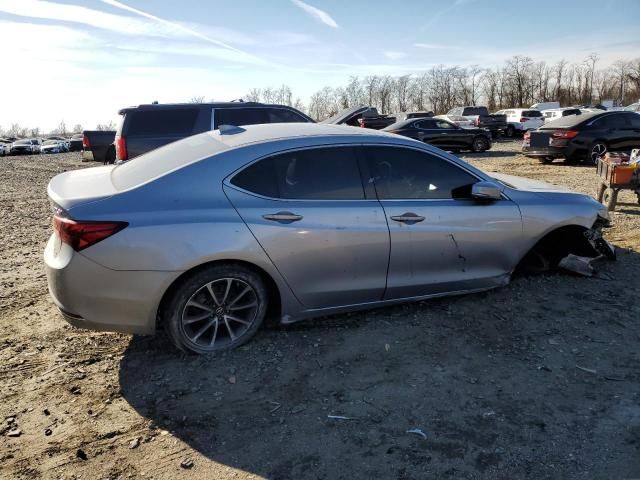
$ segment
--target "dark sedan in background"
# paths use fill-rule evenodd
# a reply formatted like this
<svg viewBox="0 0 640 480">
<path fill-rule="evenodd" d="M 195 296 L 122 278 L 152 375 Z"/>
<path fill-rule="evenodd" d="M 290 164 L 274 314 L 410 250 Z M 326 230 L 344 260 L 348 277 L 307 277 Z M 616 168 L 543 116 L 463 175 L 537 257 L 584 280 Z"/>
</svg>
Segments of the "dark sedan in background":
<svg viewBox="0 0 640 480">
<path fill-rule="evenodd" d="M 629 151 L 634 148 L 640 148 L 640 115 L 631 112 L 613 111 L 614 112 L 591 113 L 567 116 L 545 124 L 537 130 L 530 131 L 525 134 L 522 149 L 524 155 L 537 158 L 543 163 L 548 163 L 558 158 L 563 158 L 568 163 L 576 163 L 581 162 L 595 164 L 598 158 L 608 151 Z"/>
<path fill-rule="evenodd" d="M 453 151 L 470 150 L 476 152 L 481 152 L 491 148 L 491 133 L 487 130 L 479 128 L 462 128 L 452 123 L 445 120 L 432 118 L 418 118 L 397 122 L 383 129 L 383 131 L 394 133 L 415 139 L 435 146 L 444 150 Z"/>
</svg>

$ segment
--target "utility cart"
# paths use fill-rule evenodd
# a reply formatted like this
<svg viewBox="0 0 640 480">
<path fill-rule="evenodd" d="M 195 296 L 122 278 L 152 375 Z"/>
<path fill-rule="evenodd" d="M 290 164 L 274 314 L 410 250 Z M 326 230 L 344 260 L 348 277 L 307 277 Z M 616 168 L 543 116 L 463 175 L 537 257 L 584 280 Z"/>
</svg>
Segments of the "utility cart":
<svg viewBox="0 0 640 480">
<path fill-rule="evenodd" d="M 598 159 L 597 168 L 598 181 L 597 200 L 607 206 L 608 211 L 613 211 L 616 206 L 619 191 L 625 189 L 634 191 L 640 205 L 640 164 L 633 163 L 639 154 L 639 150 L 634 150 L 631 155 L 622 153 L 608 153 Z"/>
</svg>

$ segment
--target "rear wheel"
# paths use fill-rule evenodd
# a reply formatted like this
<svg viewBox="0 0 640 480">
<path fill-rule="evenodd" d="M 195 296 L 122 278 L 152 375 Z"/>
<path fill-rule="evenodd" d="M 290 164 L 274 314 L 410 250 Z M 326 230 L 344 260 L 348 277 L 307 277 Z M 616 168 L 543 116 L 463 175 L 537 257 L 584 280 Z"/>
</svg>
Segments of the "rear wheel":
<svg viewBox="0 0 640 480">
<path fill-rule="evenodd" d="M 607 146 L 604 142 L 596 141 L 590 147 L 588 156 L 586 159 L 586 161 L 593 165 L 596 165 L 599 158 L 604 155 L 608 151 Z"/>
<path fill-rule="evenodd" d="M 477 153 L 486 151 L 488 149 L 489 143 L 485 137 L 481 136 L 478 136 L 473 139 L 472 146 L 472 151 Z"/>
<path fill-rule="evenodd" d="M 256 332 L 262 323 L 267 311 L 268 297 L 266 288 L 260 276 L 251 270 L 240 265 L 212 265 L 191 275 L 179 284 L 166 304 L 162 313 L 168 335 L 178 349 L 200 354 L 213 353 L 234 348 L 247 342 Z"/>
<path fill-rule="evenodd" d="M 105 158 L 104 164 L 114 164 L 116 159 L 116 153 L 114 148 L 109 148 L 106 153 Z"/>
<path fill-rule="evenodd" d="M 505 135 L 509 138 L 513 138 L 515 134 L 515 128 L 511 125 L 510 125 L 506 128 L 505 133 Z"/>
</svg>

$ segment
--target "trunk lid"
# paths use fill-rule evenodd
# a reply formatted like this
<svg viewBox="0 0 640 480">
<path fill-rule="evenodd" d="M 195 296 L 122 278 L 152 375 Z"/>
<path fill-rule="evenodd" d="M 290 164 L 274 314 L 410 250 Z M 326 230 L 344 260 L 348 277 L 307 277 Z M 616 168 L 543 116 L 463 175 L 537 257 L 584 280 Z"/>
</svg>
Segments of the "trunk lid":
<svg viewBox="0 0 640 480">
<path fill-rule="evenodd" d="M 59 207 L 65 210 L 69 210 L 77 206 L 112 196 L 118 192 L 114 186 L 111 179 L 111 173 L 113 166 L 103 166 L 65 172 L 56 176 L 50 181 L 47 189 L 50 200 Z"/>
</svg>

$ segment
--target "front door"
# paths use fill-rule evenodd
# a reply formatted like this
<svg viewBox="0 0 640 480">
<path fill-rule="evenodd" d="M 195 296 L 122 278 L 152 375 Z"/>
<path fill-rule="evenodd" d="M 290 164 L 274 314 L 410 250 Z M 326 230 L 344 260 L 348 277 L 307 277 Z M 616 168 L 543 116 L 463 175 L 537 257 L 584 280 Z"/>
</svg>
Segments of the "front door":
<svg viewBox="0 0 640 480">
<path fill-rule="evenodd" d="M 402 147 L 370 147 L 364 150 L 378 196 L 386 214 L 391 236 L 391 251 L 385 299 L 403 298 L 486 288 L 498 285 L 506 279 L 517 263 L 519 250 L 514 248 L 522 239 L 522 226 L 520 213 L 516 204 L 506 198 L 490 203 L 476 201 L 470 198 L 471 186 L 480 179 L 458 165 L 428 152 Z"/>
<path fill-rule="evenodd" d="M 388 226 L 383 209 L 376 199 L 366 199 L 354 147 L 336 146 L 286 152 L 259 160 L 238 173 L 225 184 L 224 192 L 301 303 L 310 308 L 358 304 L 381 300 L 384 294 L 390 246 Z"/>
</svg>

